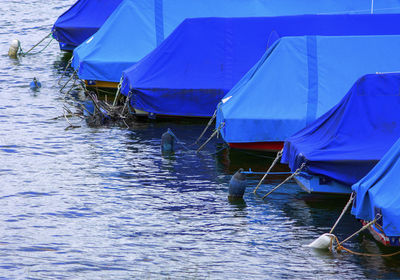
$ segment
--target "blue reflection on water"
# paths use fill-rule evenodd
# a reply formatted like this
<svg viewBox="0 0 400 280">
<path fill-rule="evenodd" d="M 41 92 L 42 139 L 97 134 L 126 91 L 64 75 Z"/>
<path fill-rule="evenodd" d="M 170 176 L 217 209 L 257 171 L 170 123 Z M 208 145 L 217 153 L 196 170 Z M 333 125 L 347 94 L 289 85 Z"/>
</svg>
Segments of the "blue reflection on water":
<svg viewBox="0 0 400 280">
<path fill-rule="evenodd" d="M 115 127 L 91 128 L 78 118 L 69 119 L 82 127 L 65 130 L 68 125 L 62 117 L 64 98 L 59 92 L 60 86 L 57 82 L 65 67 L 70 56 L 61 54 L 55 42 L 40 55 L 23 57 L 13 60 L 2 54 L 0 62 L 0 207 L 0 275 L 5 278 L 67 278 L 101 279 L 106 278 L 184 278 L 240 279 L 259 278 L 267 279 L 286 278 L 316 279 L 399 278 L 398 258 L 391 259 L 356 257 L 344 253 L 335 255 L 325 252 L 310 251 L 302 246 L 330 228 L 346 202 L 346 198 L 313 196 L 303 193 L 293 184 L 285 185 L 265 201 L 251 192 L 260 177 L 249 177 L 250 188 L 246 191 L 244 203 L 228 203 L 227 190 L 230 177 L 239 167 L 265 170 L 271 161 L 268 156 L 258 157 L 241 152 L 224 150 L 216 155 L 210 155 L 220 146 L 214 141 L 200 154 L 179 148 L 174 156 L 162 157 L 160 150 L 160 137 L 169 127 L 186 144 L 193 143 L 204 127 L 205 122 L 145 122 L 133 124 L 130 129 Z M 0 53 L 6 54 L 12 37 L 20 39 L 25 49 L 46 35 L 55 19 L 74 1 L 50 0 L 44 6 L 41 0 L 27 1 L 4 1 L 0 7 L 0 13 L 8 16 L 0 18 Z M 366 234 L 362 234 L 347 244 L 354 250 L 374 252 L 386 252 Z M 343 239 L 359 228 L 359 224 L 348 214 L 340 225 L 339 238 Z M 33 95 L 28 84 L 34 76 L 42 81 L 42 88 Z M 75 88 L 66 100 L 71 103 L 84 99 L 82 92 Z M 275 179 L 262 186 L 260 196 L 280 180 Z"/>
</svg>

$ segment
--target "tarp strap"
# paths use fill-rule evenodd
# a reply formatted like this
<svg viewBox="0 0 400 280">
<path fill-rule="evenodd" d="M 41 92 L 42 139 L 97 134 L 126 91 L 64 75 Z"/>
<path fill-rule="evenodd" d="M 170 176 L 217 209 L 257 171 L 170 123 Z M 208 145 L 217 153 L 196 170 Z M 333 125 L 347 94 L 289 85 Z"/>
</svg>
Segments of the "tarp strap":
<svg viewBox="0 0 400 280">
<path fill-rule="evenodd" d="M 164 28 L 163 9 L 163 0 L 154 0 L 154 8 L 155 18 L 156 36 L 156 40 L 157 46 L 161 44 L 164 39 Z"/>
<path fill-rule="evenodd" d="M 307 36 L 307 43 L 308 75 L 308 93 L 307 108 L 306 123 L 307 125 L 316 119 L 318 100 L 318 72 L 317 49 L 317 45 L 316 36 Z"/>
</svg>

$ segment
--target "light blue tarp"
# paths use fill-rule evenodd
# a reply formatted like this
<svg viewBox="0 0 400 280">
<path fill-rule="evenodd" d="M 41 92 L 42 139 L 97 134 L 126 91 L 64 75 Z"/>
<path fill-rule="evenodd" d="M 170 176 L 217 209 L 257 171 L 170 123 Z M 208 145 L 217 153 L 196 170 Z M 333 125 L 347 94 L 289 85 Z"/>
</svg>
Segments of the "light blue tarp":
<svg viewBox="0 0 400 280">
<path fill-rule="evenodd" d="M 379 72 L 388 72 L 400 70 L 400 52 L 395 51 L 400 47 L 400 36 L 319 36 L 285 37 L 276 42 L 264 55 L 261 59 L 224 98 L 225 103 L 219 106 L 216 125 L 219 126 L 221 122 L 225 123 L 221 132 L 225 141 L 229 143 L 238 143 L 282 141 L 301 129 L 329 110 L 346 94 L 356 80 L 365 74 Z"/>
<path fill-rule="evenodd" d="M 288 36 L 315 35 L 353 35 L 400 34 L 400 14 L 377 14 L 347 15 L 312 15 L 240 18 L 205 18 L 187 19 L 174 30 L 160 45 L 144 58 L 123 72 L 122 94 L 128 95 L 129 90 L 132 94 L 131 103 L 132 107 L 152 113 L 179 116 L 197 116 L 208 117 L 212 116 L 219 101 L 262 56 L 268 47 L 272 45 L 279 37 Z"/>
<path fill-rule="evenodd" d="M 79 0 L 59 17 L 52 28 L 53 36 L 60 44 L 60 48 L 64 50 L 72 50 L 95 33 L 103 24 L 110 15 L 123 0 Z"/>
<path fill-rule="evenodd" d="M 351 213 L 356 216 L 356 218 L 368 221 L 372 221 L 378 212 L 383 216 L 378 222 L 382 227 L 387 236 L 400 236 L 400 159 L 400 139 L 393 146 L 370 172 L 358 182 L 351 187 L 356 192 L 356 196 Z"/>
<path fill-rule="evenodd" d="M 88 80 L 97 80 L 115 82 L 119 81 L 124 70 L 140 60 L 164 40 L 185 18 L 202 17 L 244 17 L 290 15 L 302 14 L 369 13 L 371 1 L 359 0 L 323 0 L 319 1 L 311 0 L 208 0 L 195 1 L 179 0 L 124 0 L 95 35 L 75 49 L 73 63 L 75 69 L 79 68 L 78 74 L 80 78 Z M 400 0 L 388 0 L 386 1 L 376 1 L 375 8 L 375 13 L 391 13 L 400 12 Z"/>
<path fill-rule="evenodd" d="M 357 80 L 350 90 L 338 104 L 305 128 L 287 139 L 284 146 L 281 163 L 288 164 L 292 172 L 304 163 L 306 164 L 303 170 L 310 174 L 327 177 L 335 180 L 350 187 L 369 172 L 397 140 L 400 136 L 400 116 L 399 112 L 400 104 L 400 74 L 368 74 Z"/>
</svg>

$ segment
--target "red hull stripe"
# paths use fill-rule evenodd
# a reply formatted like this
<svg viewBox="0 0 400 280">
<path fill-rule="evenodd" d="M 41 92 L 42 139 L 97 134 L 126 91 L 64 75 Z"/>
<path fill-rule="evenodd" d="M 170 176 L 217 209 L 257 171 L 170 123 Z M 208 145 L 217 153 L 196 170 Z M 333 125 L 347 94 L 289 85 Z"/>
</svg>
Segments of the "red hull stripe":
<svg viewBox="0 0 400 280">
<path fill-rule="evenodd" d="M 278 151 L 282 149 L 284 144 L 284 142 L 256 142 L 252 143 L 228 143 L 231 148 L 248 150 L 267 151 Z"/>
</svg>

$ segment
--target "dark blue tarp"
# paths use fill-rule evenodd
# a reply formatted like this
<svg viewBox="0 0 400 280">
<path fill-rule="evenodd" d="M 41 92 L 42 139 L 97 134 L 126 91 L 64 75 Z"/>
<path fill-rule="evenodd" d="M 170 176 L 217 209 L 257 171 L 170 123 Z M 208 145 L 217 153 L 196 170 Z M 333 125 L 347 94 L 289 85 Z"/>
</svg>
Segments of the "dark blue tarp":
<svg viewBox="0 0 400 280">
<path fill-rule="evenodd" d="M 53 36 L 60 44 L 60 49 L 71 50 L 82 43 L 85 40 L 94 34 L 99 29 L 114 10 L 123 0 L 79 0 L 59 17 L 52 28 Z"/>
<path fill-rule="evenodd" d="M 400 14 L 354 15 L 310 15 L 252 18 L 206 18 L 188 19 L 178 26 L 170 36 L 159 46 L 136 64 L 124 71 L 123 78 L 122 93 L 126 96 L 130 90 L 133 95 L 130 102 L 133 107 L 145 111 L 160 114 L 187 116 L 211 116 L 220 100 L 261 57 L 268 47 L 281 37 L 286 36 L 315 35 L 355 35 L 378 34 L 400 34 Z"/>
<path fill-rule="evenodd" d="M 217 128 L 222 122 L 226 123 L 220 132 L 227 143 L 241 143 L 283 141 L 332 108 L 349 90 L 354 82 L 363 75 L 370 73 L 396 71 L 400 69 L 400 52 L 394 51 L 400 47 L 400 36 L 314 36 L 284 37 L 271 46 L 261 59 L 234 87 L 222 101 L 226 102 L 219 106 L 216 123 Z"/>
<path fill-rule="evenodd" d="M 369 13 L 371 2 L 363 0 L 322 0 L 318 1 L 312 0 L 199 0 L 195 1 L 181 0 L 124 0 L 95 35 L 75 49 L 73 66 L 76 70 L 79 66 L 78 74 L 81 79 L 114 82 L 119 82 L 123 71 L 141 59 L 157 46 L 186 18 L 211 17 L 253 17 L 308 14 L 361 13 Z M 391 13 L 400 12 L 400 0 L 387 0 L 385 1 L 377 1 L 373 10 L 377 13 Z"/>
<path fill-rule="evenodd" d="M 358 182 L 351 187 L 356 193 L 355 201 L 353 203 L 352 213 L 356 218 L 368 221 L 372 221 L 378 212 L 383 216 L 378 222 L 387 236 L 400 236 L 400 176 L 400 139 L 393 146 L 370 172 Z M 398 95 L 399 88 L 396 90 Z"/>
<path fill-rule="evenodd" d="M 285 143 L 281 162 L 289 164 L 290 170 L 295 170 L 305 161 L 307 173 L 325 176 L 350 186 L 365 176 L 390 148 L 400 136 L 400 74 L 368 74 L 358 80 L 344 98 L 335 106 L 325 114 L 305 128 L 286 140 Z M 398 62 L 400 58 L 395 58 Z"/>
</svg>

